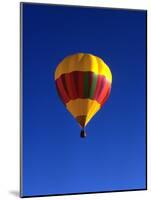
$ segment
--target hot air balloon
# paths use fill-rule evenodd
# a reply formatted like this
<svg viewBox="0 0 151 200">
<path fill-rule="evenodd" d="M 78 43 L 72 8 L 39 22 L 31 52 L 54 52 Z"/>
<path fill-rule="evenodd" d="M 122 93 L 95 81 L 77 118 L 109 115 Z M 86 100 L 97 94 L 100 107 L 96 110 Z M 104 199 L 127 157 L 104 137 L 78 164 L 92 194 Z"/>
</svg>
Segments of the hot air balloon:
<svg viewBox="0 0 151 200">
<path fill-rule="evenodd" d="M 85 127 L 92 118 L 102 107 L 108 98 L 111 90 L 112 76 L 111 72 L 109 68 L 102 59 L 94 55 L 90 54 L 81 53 L 77 53 L 66 57 L 59 63 L 55 71 L 55 81 L 57 90 L 60 97 L 65 106 L 82 128 L 81 133 L 81 137 L 86 137 Z"/>
</svg>

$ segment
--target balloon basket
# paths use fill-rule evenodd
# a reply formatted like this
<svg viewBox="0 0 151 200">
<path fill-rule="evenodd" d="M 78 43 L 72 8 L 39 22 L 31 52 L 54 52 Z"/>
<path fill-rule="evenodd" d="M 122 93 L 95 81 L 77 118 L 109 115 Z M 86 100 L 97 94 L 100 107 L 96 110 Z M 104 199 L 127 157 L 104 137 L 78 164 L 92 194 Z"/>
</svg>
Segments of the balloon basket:
<svg viewBox="0 0 151 200">
<path fill-rule="evenodd" d="M 80 133 L 80 137 L 83 138 L 87 137 L 86 136 L 86 132 L 83 128 Z"/>
</svg>

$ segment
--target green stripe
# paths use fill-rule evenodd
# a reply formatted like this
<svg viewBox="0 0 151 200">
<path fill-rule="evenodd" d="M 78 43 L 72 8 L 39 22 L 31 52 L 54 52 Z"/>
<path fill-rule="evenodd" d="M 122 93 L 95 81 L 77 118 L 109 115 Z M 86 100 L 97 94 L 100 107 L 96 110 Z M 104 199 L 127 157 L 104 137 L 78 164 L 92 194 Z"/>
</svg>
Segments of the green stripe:
<svg viewBox="0 0 151 200">
<path fill-rule="evenodd" d="M 91 86 L 89 96 L 89 98 L 93 99 L 94 95 L 94 94 L 96 87 L 98 76 L 97 74 L 93 73 L 93 77 Z"/>
<path fill-rule="evenodd" d="M 89 72 L 85 72 L 84 75 L 84 97 L 87 98 L 88 97 L 89 83 L 88 85 L 89 81 Z"/>
</svg>

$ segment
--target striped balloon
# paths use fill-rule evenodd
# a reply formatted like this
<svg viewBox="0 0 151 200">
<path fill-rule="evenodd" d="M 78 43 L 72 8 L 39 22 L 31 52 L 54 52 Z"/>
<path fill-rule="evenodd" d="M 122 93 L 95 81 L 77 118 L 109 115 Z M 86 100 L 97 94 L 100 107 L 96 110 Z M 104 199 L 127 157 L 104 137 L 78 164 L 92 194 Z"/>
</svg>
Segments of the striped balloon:
<svg viewBox="0 0 151 200">
<path fill-rule="evenodd" d="M 68 110 L 73 116 L 81 126 L 83 129 L 90 120 L 103 105 L 109 97 L 111 89 L 112 77 L 111 71 L 101 58 L 98 57 L 91 54 L 78 53 L 78 54 L 71 55 L 64 58 L 57 67 L 55 73 L 55 81 L 58 93 L 61 99 Z"/>
</svg>

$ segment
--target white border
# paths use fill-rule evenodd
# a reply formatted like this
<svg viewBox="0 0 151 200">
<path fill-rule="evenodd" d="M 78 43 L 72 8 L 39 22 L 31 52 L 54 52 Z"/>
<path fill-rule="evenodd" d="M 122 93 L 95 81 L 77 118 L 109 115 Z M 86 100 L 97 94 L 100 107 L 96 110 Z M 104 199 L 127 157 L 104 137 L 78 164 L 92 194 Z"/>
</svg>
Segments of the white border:
<svg viewBox="0 0 151 200">
<path fill-rule="evenodd" d="M 18 198 L 17 193 L 19 190 L 19 0 L 5 0 L 0 2 L 0 199 L 10 200 Z M 151 73 L 151 61 L 150 57 L 151 51 L 151 40 L 149 36 L 148 39 L 148 191 L 126 192 L 104 193 L 99 194 L 79 195 L 72 196 L 44 197 L 42 198 L 49 199 L 79 199 L 93 199 L 114 200 L 123 199 L 125 200 L 129 198 L 141 200 L 144 199 L 151 199 L 150 185 L 151 187 L 151 173 L 149 169 L 151 169 L 150 153 L 151 151 L 150 147 L 151 139 L 150 132 L 151 128 L 149 122 L 151 122 L 151 91 L 149 91 L 151 81 L 150 77 Z M 151 4 L 150 0 L 124 0 L 126 1 L 118 0 L 107 0 L 109 1 L 101 0 L 96 1 L 92 0 L 64 0 L 60 1 L 56 0 L 34 1 L 25 1 L 23 2 L 33 2 L 62 4 L 96 6 L 118 8 L 148 9 L 148 36 L 151 35 L 151 24 L 150 26 L 151 18 Z M 37 199 L 43 199 L 41 198 L 34 198 Z"/>
</svg>

